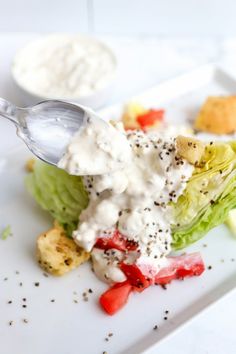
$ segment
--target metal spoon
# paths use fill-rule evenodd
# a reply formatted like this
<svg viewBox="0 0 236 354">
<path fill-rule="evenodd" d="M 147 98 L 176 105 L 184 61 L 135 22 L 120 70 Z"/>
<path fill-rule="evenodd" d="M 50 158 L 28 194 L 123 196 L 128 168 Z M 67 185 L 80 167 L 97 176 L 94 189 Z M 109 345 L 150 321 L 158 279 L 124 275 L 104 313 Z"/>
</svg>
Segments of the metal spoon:
<svg viewBox="0 0 236 354">
<path fill-rule="evenodd" d="M 50 164 L 57 165 L 73 135 L 86 124 L 87 118 L 92 116 L 98 118 L 92 110 L 79 105 L 57 100 L 50 100 L 41 102 L 34 106 L 23 108 L 17 107 L 13 104 L 1 98 L 0 99 L 0 116 L 5 117 L 15 124 L 17 130 L 17 134 L 25 143 L 32 153 L 42 160 Z"/>
</svg>

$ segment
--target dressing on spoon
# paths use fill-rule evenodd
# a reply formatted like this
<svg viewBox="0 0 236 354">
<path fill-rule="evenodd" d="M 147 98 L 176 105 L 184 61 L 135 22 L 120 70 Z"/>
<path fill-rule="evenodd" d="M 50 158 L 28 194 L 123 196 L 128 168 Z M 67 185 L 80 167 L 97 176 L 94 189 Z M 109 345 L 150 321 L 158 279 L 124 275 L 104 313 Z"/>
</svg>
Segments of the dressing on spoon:
<svg viewBox="0 0 236 354">
<path fill-rule="evenodd" d="M 59 162 L 58 167 L 66 170 L 70 174 L 81 176 L 86 175 L 102 175 L 122 169 L 130 162 L 132 157 L 131 152 L 131 147 L 123 131 L 121 130 L 117 130 L 114 126 L 96 118 L 92 113 L 87 117 L 86 122 L 83 126 L 75 135 L 68 146 L 65 154 Z"/>
</svg>

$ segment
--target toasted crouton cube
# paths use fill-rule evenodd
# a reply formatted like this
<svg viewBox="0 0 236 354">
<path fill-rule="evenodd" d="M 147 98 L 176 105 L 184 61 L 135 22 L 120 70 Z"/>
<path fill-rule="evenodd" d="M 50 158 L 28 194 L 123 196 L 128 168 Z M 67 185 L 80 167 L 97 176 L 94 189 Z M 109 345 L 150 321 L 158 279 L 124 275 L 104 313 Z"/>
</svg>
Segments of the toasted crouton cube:
<svg viewBox="0 0 236 354">
<path fill-rule="evenodd" d="M 201 108 L 194 125 L 197 130 L 217 134 L 228 134 L 232 133 L 236 131 L 236 96 L 221 96 L 219 97 L 208 97 L 207 99 Z"/>
<path fill-rule="evenodd" d="M 62 275 L 73 269 L 77 267 L 81 264 L 89 259 L 90 254 L 86 252 L 75 243 L 74 240 L 67 237 L 61 228 L 53 228 L 40 235 L 37 240 L 37 258 L 40 266 L 50 273 L 54 275 Z"/>
<path fill-rule="evenodd" d="M 145 108 L 141 105 L 137 103 L 133 102 L 131 102 L 126 106 L 122 117 L 122 121 L 126 130 L 132 129 L 140 129 L 140 126 L 138 122 L 137 121 L 137 116 L 138 116 L 147 112 L 147 109 Z"/>
<path fill-rule="evenodd" d="M 25 165 L 25 168 L 27 172 L 33 172 L 34 168 L 35 160 L 36 159 L 32 158 L 28 160 Z"/>
<path fill-rule="evenodd" d="M 178 136 L 176 139 L 176 146 L 178 154 L 185 159 L 191 164 L 196 164 L 200 162 L 204 152 L 205 148 L 205 147 L 204 143 L 194 138 L 190 137 L 182 136 Z"/>
</svg>

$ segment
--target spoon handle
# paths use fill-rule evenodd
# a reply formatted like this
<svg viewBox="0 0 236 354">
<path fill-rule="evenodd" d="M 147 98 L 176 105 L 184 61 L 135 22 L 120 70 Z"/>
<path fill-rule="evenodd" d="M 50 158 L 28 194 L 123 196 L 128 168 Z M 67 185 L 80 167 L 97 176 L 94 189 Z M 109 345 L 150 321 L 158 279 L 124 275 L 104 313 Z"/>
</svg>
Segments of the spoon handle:
<svg viewBox="0 0 236 354">
<path fill-rule="evenodd" d="M 14 124 L 18 126 L 19 124 L 18 117 L 17 119 L 18 108 L 13 104 L 2 98 L 0 98 L 0 116 L 4 117 L 8 119 L 14 123 Z"/>
</svg>

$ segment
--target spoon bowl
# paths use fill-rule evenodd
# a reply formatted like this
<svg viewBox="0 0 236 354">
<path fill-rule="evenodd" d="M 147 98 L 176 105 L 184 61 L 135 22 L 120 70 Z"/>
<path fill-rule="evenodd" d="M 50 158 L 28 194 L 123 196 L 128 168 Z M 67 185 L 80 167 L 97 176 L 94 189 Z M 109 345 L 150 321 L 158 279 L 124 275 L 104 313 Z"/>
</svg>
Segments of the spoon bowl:
<svg viewBox="0 0 236 354">
<path fill-rule="evenodd" d="M 8 119 L 14 123 L 17 129 L 17 134 L 25 143 L 31 151 L 35 155 L 42 160 L 53 165 L 57 165 L 70 141 L 76 132 L 77 132 L 85 125 L 87 120 L 92 115 L 96 115 L 93 111 L 85 107 L 67 102 L 58 100 L 53 100 L 43 101 L 31 107 L 20 108 L 5 100 L 0 97 L 0 115 Z"/>
</svg>

